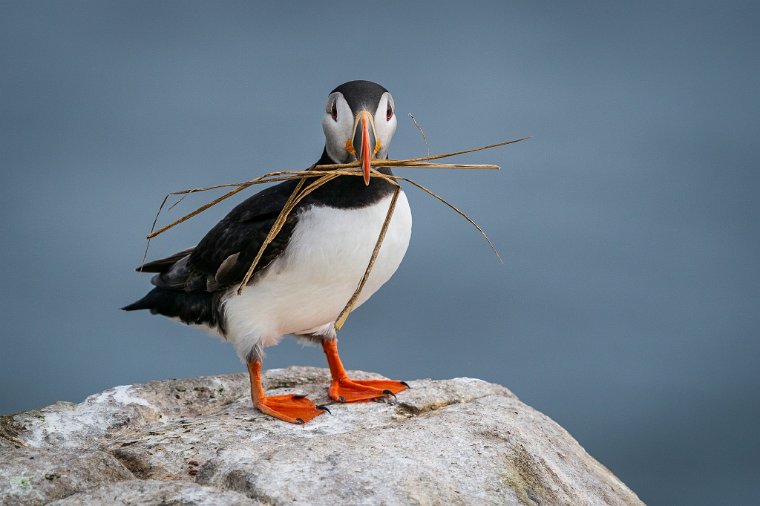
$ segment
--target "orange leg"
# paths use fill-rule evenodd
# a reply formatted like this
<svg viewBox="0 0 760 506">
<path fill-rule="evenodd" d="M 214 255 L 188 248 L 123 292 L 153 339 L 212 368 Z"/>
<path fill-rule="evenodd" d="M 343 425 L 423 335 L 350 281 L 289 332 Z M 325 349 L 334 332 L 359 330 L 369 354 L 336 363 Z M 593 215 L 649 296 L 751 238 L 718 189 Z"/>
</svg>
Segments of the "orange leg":
<svg viewBox="0 0 760 506">
<path fill-rule="evenodd" d="M 330 399 L 341 402 L 353 402 L 364 401 L 393 395 L 409 387 L 404 381 L 384 380 L 353 380 L 348 377 L 338 354 L 337 339 L 328 339 L 321 342 L 326 356 L 333 380 L 329 390 Z"/>
<path fill-rule="evenodd" d="M 292 395 L 266 396 L 260 379 L 261 365 L 261 360 L 248 362 L 248 367 L 251 386 L 251 395 L 254 407 L 266 414 L 287 422 L 301 424 L 307 422 L 326 411 L 325 407 L 317 406 L 303 395 Z"/>
</svg>

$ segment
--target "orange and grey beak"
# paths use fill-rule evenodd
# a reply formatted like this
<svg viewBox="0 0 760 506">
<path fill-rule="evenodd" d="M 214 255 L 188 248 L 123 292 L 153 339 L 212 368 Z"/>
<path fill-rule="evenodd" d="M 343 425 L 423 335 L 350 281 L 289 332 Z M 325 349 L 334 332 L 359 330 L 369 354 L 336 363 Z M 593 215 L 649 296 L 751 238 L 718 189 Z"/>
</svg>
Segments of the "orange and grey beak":
<svg viewBox="0 0 760 506">
<path fill-rule="evenodd" d="M 355 120 L 354 131 L 352 146 L 356 155 L 357 159 L 361 161 L 363 172 L 364 183 L 368 186 L 370 182 L 371 159 L 378 150 L 377 141 L 375 133 L 374 121 L 370 113 L 366 111 L 360 111 L 356 116 Z"/>
</svg>

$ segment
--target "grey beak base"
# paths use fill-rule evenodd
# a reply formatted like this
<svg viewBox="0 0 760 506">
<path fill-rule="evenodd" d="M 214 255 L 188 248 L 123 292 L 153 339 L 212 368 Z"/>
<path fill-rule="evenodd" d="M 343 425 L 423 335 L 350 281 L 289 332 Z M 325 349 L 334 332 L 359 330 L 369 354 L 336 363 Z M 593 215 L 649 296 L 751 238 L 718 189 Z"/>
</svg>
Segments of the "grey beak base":
<svg viewBox="0 0 760 506">
<path fill-rule="evenodd" d="M 352 144 L 356 154 L 357 159 L 361 158 L 362 146 L 362 131 L 361 120 L 358 120 L 354 133 Z M 373 122 L 370 119 L 368 129 L 369 149 L 371 156 L 374 154 L 376 145 L 376 139 Z"/>
</svg>

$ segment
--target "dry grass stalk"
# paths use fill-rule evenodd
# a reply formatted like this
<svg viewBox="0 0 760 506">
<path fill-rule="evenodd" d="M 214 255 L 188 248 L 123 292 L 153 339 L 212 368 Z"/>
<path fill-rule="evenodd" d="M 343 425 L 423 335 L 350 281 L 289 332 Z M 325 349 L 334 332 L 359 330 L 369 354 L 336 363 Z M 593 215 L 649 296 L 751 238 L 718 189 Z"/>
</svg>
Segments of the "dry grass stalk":
<svg viewBox="0 0 760 506">
<path fill-rule="evenodd" d="M 446 158 L 500 147 L 528 140 L 531 137 L 525 137 L 516 139 L 464 150 L 442 154 L 408 159 L 396 160 L 388 160 L 372 159 L 372 166 L 395 167 L 413 166 L 415 162 L 422 162 Z M 315 169 L 337 169 L 359 167 L 361 162 L 355 161 L 345 164 L 336 164 L 316 165 L 312 167 Z"/>
<path fill-rule="evenodd" d="M 390 176 L 396 179 L 405 181 L 418 188 L 440 201 L 456 212 L 476 228 L 487 242 L 501 264 L 504 263 L 502 258 L 494 244 L 483 229 L 465 213 L 461 210 L 436 193 L 422 185 L 408 178 L 399 176 Z"/>
<path fill-rule="evenodd" d="M 335 321 L 334 327 L 336 331 L 341 329 L 348 317 L 360 295 L 369 277 L 383 242 L 391 221 L 401 189 L 399 185 L 391 179 L 385 178 L 388 181 L 393 183 L 396 187 L 394 192 L 384 221 L 377 240 L 372 252 L 368 265 L 354 292 Z"/>
<path fill-rule="evenodd" d="M 258 263 L 266 248 L 281 230 L 285 223 L 290 213 L 301 200 L 316 189 L 339 176 L 339 175 L 328 173 L 310 184 L 309 186 L 301 190 L 307 178 L 301 178 L 276 220 L 252 263 L 238 288 L 238 294 L 241 294 L 251 277 Z"/>
<path fill-rule="evenodd" d="M 311 193 L 330 181 L 341 176 L 361 176 L 359 160 L 345 164 L 314 165 L 305 171 L 273 171 L 248 181 L 240 183 L 225 184 L 202 188 L 193 188 L 170 193 L 165 196 L 154 219 L 149 233 L 143 263 L 147 257 L 148 249 L 151 239 L 182 223 L 253 185 L 292 180 L 299 181 L 280 212 L 237 290 L 240 295 L 251 278 L 265 250 L 281 230 L 290 214 L 303 199 Z M 397 181 L 405 181 L 440 201 L 449 207 L 475 227 L 488 243 L 500 262 L 504 263 L 495 246 L 483 229 L 465 213 L 441 196 L 422 185 L 406 177 L 382 174 L 376 170 L 381 167 L 448 169 L 483 170 L 499 170 L 500 166 L 489 164 L 462 164 L 430 163 L 430 161 L 494 148 L 524 141 L 527 137 L 470 149 L 438 155 L 399 160 L 372 160 L 372 175 L 392 183 L 396 187 L 383 223 L 366 269 L 353 294 L 336 320 L 335 329 L 339 330 L 346 321 L 370 275 L 391 221 L 401 189 Z M 182 195 L 169 209 L 174 207 L 191 194 L 222 188 L 234 188 L 219 197 L 157 230 L 155 228 L 160 214 L 171 196 Z M 315 180 L 306 186 L 306 182 L 311 179 Z"/>
<path fill-rule="evenodd" d="M 430 156 L 430 147 L 427 135 L 425 133 L 422 127 L 418 122 L 414 115 L 411 113 L 407 113 L 417 130 L 418 130 L 422 137 L 427 149 L 427 155 Z"/>
</svg>

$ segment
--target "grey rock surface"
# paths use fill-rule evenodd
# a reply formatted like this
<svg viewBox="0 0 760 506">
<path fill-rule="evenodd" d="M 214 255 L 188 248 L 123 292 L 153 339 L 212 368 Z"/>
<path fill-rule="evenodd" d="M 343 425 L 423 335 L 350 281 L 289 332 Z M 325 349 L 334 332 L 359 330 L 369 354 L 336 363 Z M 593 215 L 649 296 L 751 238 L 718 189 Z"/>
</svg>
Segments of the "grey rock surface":
<svg viewBox="0 0 760 506">
<path fill-rule="evenodd" d="M 77 493 L 49 504 L 57 506 L 85 506 L 101 504 L 108 505 L 176 505 L 215 506 L 221 504 L 231 506 L 259 506 L 261 502 L 251 499 L 242 494 L 231 491 L 223 491 L 216 488 L 203 486 L 187 481 L 169 481 L 132 479 L 100 486 L 84 492 Z"/>
<path fill-rule="evenodd" d="M 417 380 L 394 400 L 352 404 L 329 404 L 333 415 L 323 415 L 303 426 L 288 424 L 263 415 L 251 408 L 246 374 L 150 382 L 142 385 L 116 387 L 86 398 L 81 404 L 60 403 L 41 409 L 0 418 L 0 504 L 41 504 L 60 499 L 59 504 L 404 504 L 642 504 L 635 494 L 609 471 L 590 456 L 564 429 L 547 417 L 522 403 L 506 388 L 475 379 Z M 268 371 L 264 380 L 270 394 L 303 393 L 319 403 L 329 403 L 326 393 L 330 375 L 325 369 L 296 367 Z M 355 378 L 377 378 L 375 374 L 354 372 Z"/>
<path fill-rule="evenodd" d="M 5 504 L 44 504 L 54 499 L 66 497 L 84 489 L 121 480 L 132 479 L 132 474 L 112 455 L 104 451 L 37 448 L 19 448 L 3 446 L 0 450 L 0 503 Z"/>
</svg>

